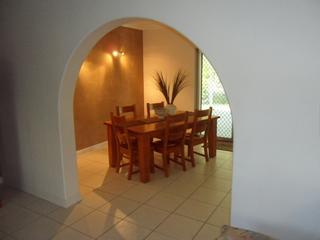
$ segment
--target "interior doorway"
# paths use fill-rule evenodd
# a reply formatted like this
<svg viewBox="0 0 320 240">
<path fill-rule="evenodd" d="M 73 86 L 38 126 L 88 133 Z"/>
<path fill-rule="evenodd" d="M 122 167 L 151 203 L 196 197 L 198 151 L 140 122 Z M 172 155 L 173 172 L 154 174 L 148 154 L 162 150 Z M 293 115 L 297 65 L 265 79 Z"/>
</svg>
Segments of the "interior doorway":
<svg viewBox="0 0 320 240">
<path fill-rule="evenodd" d="M 127 180 L 127 168 L 122 168 L 119 174 L 109 166 L 107 145 L 104 139 L 100 139 L 90 146 L 84 144 L 85 137 L 80 139 L 81 143 L 77 153 L 78 181 L 82 197 L 81 204 L 86 211 L 92 209 L 115 219 L 123 219 L 112 229 L 103 233 L 108 237 L 114 237 L 113 233 L 125 238 L 125 231 L 118 231 L 114 229 L 135 227 L 145 229 L 147 234 L 152 236 L 156 233 L 160 236 L 166 236 L 182 238 L 201 237 L 205 230 L 210 229 L 212 236 L 219 233 L 219 228 L 224 224 L 230 224 L 231 187 L 232 183 L 232 152 L 222 151 L 217 151 L 217 156 L 206 162 L 202 156 L 196 156 L 196 167 L 187 164 L 187 171 L 182 171 L 181 166 L 170 164 L 170 177 L 165 177 L 162 171 L 156 171 L 151 177 L 151 181 L 146 184 L 140 183 L 138 174 L 133 175 L 131 182 Z M 189 79 L 196 79 L 197 71 L 192 72 L 197 63 L 197 47 L 178 33 L 167 27 L 155 26 L 153 21 L 139 22 L 129 22 L 119 28 L 133 28 L 144 33 L 143 59 L 145 72 L 143 74 L 144 83 L 142 84 L 145 94 L 142 105 L 142 109 L 146 102 L 155 102 L 162 97 L 155 91 L 152 82 L 152 72 L 159 69 L 167 71 L 169 77 L 173 66 L 176 70 L 182 62 L 188 63 L 184 67 L 188 68 Z M 86 58 L 81 68 L 76 87 L 75 101 L 80 101 L 77 90 L 81 89 L 81 95 L 91 101 L 96 97 L 93 90 L 90 94 L 87 85 L 93 85 L 100 90 L 110 84 L 117 87 L 107 94 L 112 100 L 112 104 L 108 105 L 104 101 L 105 110 L 101 118 L 95 120 L 99 127 L 97 132 L 101 131 L 105 132 L 103 121 L 108 120 L 109 111 L 113 111 L 115 105 L 125 105 L 123 92 L 119 83 L 125 76 L 126 67 L 133 66 L 130 61 L 131 52 L 123 45 L 124 57 L 114 58 L 110 55 L 112 49 L 107 50 L 102 46 L 98 47 L 102 52 L 96 60 Z M 181 109 L 194 110 L 196 101 L 195 90 L 196 82 L 190 82 L 190 88 L 180 96 L 177 102 Z M 170 225 L 180 224 L 190 221 L 190 231 L 180 233 L 178 227 L 168 231 Z M 86 115 L 98 114 L 98 110 L 90 114 L 91 109 L 95 109 L 98 105 L 94 104 L 81 113 Z M 94 130 L 92 121 L 87 121 L 85 134 L 90 134 Z M 80 104 L 75 103 L 76 108 L 84 107 L 86 103 L 82 99 Z M 155 154 L 155 161 L 161 164 L 162 159 L 160 155 Z M 81 131 L 80 124 L 75 122 L 76 130 Z M 101 78 L 96 79 L 99 71 L 103 73 Z M 113 95 L 123 96 L 119 99 L 110 97 Z M 146 30 L 136 29 L 142 24 Z M 75 121 L 79 121 L 80 115 L 74 117 Z M 202 104 L 202 109 L 211 106 Z M 120 76 L 112 78 L 107 76 L 117 76 L 117 70 Z M 197 150 L 202 151 L 201 145 Z M 124 38 L 123 32 L 120 37 Z M 153 45 L 148 45 L 151 41 Z M 89 74 L 90 70 L 94 74 Z M 185 47 L 179 50 L 181 46 Z M 100 96 L 104 94 L 96 94 Z"/>
</svg>

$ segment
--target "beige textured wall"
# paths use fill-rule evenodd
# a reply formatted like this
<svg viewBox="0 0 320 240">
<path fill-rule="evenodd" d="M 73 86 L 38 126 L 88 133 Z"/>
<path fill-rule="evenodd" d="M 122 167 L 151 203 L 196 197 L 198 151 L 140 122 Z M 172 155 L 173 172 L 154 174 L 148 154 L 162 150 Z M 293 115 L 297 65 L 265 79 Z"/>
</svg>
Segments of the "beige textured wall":
<svg viewBox="0 0 320 240">
<path fill-rule="evenodd" d="M 145 104 L 148 102 L 154 102 L 165 101 L 164 97 L 161 94 L 155 87 L 153 78 L 155 71 L 162 71 L 170 81 L 179 69 L 186 70 L 189 86 L 180 93 L 175 100 L 174 104 L 181 110 L 194 110 L 196 99 L 196 87 L 197 73 L 196 69 L 197 65 L 197 53 L 195 45 L 175 31 L 168 28 L 162 27 L 163 28 L 145 30 L 143 34 L 144 48 L 143 47 L 144 55 L 144 87 L 145 91 L 144 100 Z"/>
<path fill-rule="evenodd" d="M 76 146 L 77 150 L 102 142 L 106 140 L 106 131 L 103 122 L 109 118 L 111 111 L 114 111 L 116 105 L 124 105 L 136 103 L 138 114 L 143 114 L 143 100 L 143 47 L 142 31 L 128 28 L 120 27 L 105 35 L 96 45 L 89 54 L 83 64 L 80 71 L 74 95 L 74 116 L 75 126 Z M 117 58 L 112 56 L 112 50 L 118 50 L 124 51 L 125 55 Z"/>
</svg>

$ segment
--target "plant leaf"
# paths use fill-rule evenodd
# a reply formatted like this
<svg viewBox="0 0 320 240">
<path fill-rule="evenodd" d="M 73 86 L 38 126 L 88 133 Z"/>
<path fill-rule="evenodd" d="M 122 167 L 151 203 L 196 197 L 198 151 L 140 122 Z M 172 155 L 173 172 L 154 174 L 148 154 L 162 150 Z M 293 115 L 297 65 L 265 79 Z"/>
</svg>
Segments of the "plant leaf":
<svg viewBox="0 0 320 240">
<path fill-rule="evenodd" d="M 161 93 L 162 93 L 166 100 L 167 104 L 170 104 L 170 97 L 169 95 L 171 86 L 170 85 L 166 79 L 163 75 L 161 71 L 158 71 L 153 77 L 155 81 L 156 86 Z"/>
<path fill-rule="evenodd" d="M 170 104 L 173 104 L 174 101 L 179 92 L 181 92 L 186 86 L 187 88 L 186 74 L 180 70 L 179 70 L 175 76 L 173 81 L 173 85 L 171 97 L 171 101 Z"/>
</svg>

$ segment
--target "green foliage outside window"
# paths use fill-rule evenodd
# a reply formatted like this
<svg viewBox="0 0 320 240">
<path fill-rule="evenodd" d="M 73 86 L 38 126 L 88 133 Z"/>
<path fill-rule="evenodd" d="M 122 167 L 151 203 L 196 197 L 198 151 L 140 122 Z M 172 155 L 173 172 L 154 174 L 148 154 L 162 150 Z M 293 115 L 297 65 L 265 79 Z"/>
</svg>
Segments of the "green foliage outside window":
<svg viewBox="0 0 320 240">
<path fill-rule="evenodd" d="M 232 138 L 232 121 L 231 112 L 226 94 L 217 74 L 212 66 L 205 56 L 202 53 L 201 74 L 201 108 L 204 109 L 209 107 L 213 107 L 214 113 L 221 117 L 218 121 L 218 137 L 228 138 Z"/>
</svg>

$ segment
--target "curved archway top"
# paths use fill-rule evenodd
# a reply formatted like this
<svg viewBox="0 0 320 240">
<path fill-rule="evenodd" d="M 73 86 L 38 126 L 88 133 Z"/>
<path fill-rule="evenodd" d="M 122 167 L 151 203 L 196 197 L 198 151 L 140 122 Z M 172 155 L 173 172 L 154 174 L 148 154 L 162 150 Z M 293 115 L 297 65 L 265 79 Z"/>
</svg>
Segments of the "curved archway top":
<svg viewBox="0 0 320 240">
<path fill-rule="evenodd" d="M 80 68 L 87 55 L 98 41 L 109 32 L 117 27 L 136 21 L 150 21 L 170 29 L 184 38 L 191 42 L 188 38 L 184 36 L 179 32 L 167 25 L 152 19 L 140 18 L 134 18 L 130 17 L 114 20 L 105 24 L 104 24 L 95 30 L 87 34 L 74 49 L 65 67 L 60 86 L 59 93 L 58 111 L 59 117 L 59 124 L 61 151 L 61 157 L 62 165 L 64 170 L 63 177 L 66 189 L 66 195 L 75 196 L 78 194 L 73 192 L 68 194 L 69 190 L 74 189 L 77 184 L 76 174 L 76 169 L 72 160 L 76 159 L 75 152 L 74 124 L 73 119 L 73 99 L 74 91 Z"/>
</svg>

